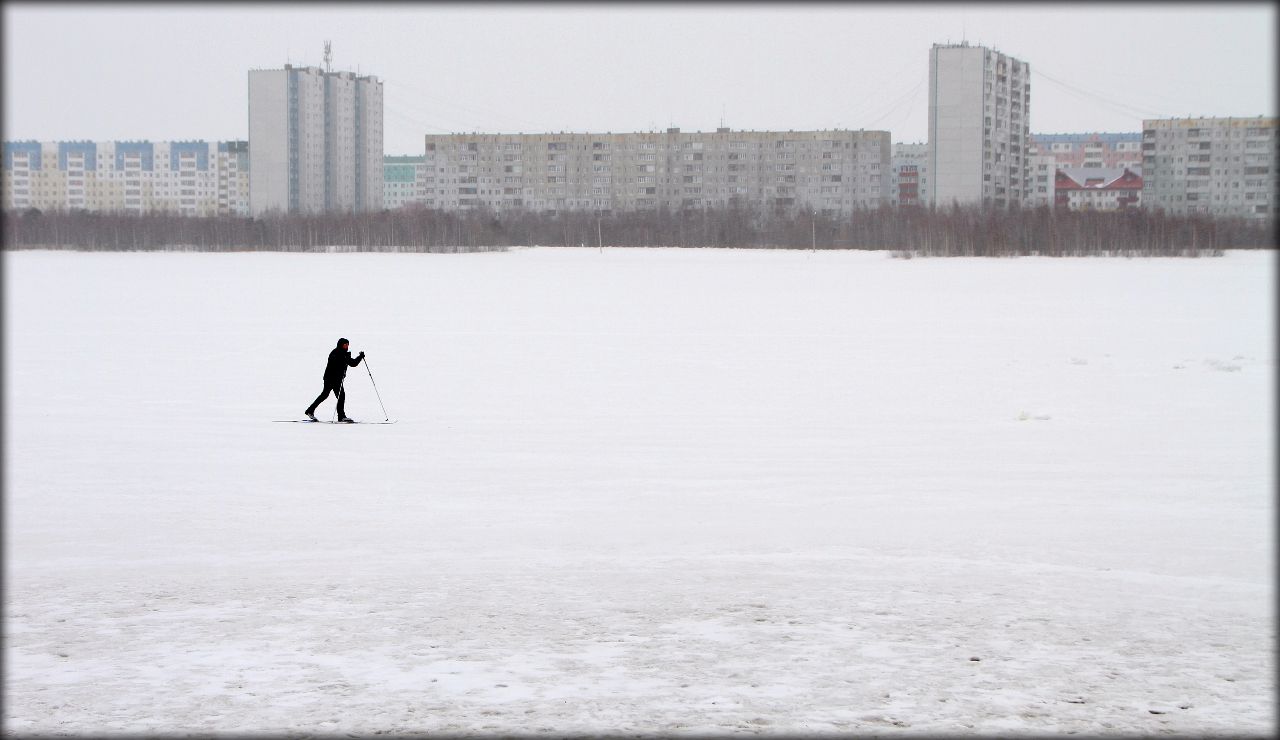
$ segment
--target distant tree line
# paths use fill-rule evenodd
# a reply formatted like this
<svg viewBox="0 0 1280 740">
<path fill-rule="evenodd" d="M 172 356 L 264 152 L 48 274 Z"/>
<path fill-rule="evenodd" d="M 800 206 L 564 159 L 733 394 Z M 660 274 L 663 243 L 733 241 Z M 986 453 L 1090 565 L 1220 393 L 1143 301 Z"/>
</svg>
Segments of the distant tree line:
<svg viewBox="0 0 1280 740">
<path fill-rule="evenodd" d="M 902 256 L 1075 256 L 1109 254 L 1131 256 L 1198 256 L 1230 249 L 1277 248 L 1275 223 L 1133 210 L 1114 212 L 1053 210 L 1048 208 L 996 211 L 967 208 L 887 207 L 841 215 L 788 210 L 761 210 L 732 207 L 618 212 L 445 211 L 416 207 L 370 213 L 202 217 L 29 210 L 3 214 L 4 247 L 112 251 L 353 251 L 460 252 L 494 250 L 514 246 L 704 247 L 891 250 Z"/>
</svg>

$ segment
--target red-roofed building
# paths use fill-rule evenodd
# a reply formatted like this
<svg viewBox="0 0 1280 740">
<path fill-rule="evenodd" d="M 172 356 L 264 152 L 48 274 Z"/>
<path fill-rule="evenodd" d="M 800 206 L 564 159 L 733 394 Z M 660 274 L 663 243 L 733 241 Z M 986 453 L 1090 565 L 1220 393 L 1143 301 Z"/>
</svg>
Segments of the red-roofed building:
<svg viewBox="0 0 1280 740">
<path fill-rule="evenodd" d="M 1143 182 L 1141 175 L 1126 167 L 1118 169 L 1088 168 L 1061 168 L 1057 170 L 1055 180 L 1055 207 L 1068 210 L 1088 210 L 1111 211 L 1140 207 Z"/>
</svg>

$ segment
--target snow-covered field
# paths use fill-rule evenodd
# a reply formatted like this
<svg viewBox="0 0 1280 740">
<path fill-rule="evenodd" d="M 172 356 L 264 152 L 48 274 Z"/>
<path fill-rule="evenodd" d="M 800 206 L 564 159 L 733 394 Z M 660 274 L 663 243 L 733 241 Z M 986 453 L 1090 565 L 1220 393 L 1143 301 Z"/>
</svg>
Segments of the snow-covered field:
<svg viewBox="0 0 1280 740">
<path fill-rule="evenodd" d="M 7 732 L 554 733 L 728 734 L 733 733 L 1270 733 L 1275 731 L 1275 253 L 1231 252 L 1218 259 L 893 259 L 885 252 L 537 249 L 481 254 L 166 254 L 4 253 L 4 728 Z M 325 357 L 340 335 L 366 353 L 392 425 L 289 424 L 320 390 Z M 361 421 L 384 418 L 364 365 L 348 371 L 348 414 Z"/>
</svg>

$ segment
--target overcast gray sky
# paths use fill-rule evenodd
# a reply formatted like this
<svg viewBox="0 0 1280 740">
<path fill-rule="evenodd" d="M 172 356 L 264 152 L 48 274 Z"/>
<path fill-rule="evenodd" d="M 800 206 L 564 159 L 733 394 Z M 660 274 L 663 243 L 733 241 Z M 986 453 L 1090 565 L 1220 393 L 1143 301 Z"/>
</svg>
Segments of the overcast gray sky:
<svg viewBox="0 0 1280 740">
<path fill-rule="evenodd" d="M 247 139 L 247 70 L 321 63 L 324 39 L 332 40 L 334 68 L 376 75 L 385 83 L 385 151 L 389 154 L 420 154 L 423 133 L 583 131 L 711 130 L 720 125 L 754 130 L 856 128 L 890 130 L 894 141 L 927 140 L 927 59 L 931 43 L 966 40 L 998 49 L 1032 65 L 1031 130 L 1036 133 L 1140 130 L 1143 117 L 1276 115 L 1276 9 L 1273 3 L 1022 4 L 717 3 L 323 4 L 92 4 L 4 3 L 4 136 L 5 140 Z"/>
</svg>

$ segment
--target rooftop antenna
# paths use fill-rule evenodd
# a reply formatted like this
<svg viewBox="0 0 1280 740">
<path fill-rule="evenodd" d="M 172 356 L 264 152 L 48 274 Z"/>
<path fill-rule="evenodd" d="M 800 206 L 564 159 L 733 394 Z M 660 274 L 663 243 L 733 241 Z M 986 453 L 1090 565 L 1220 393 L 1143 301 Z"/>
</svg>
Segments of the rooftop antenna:
<svg viewBox="0 0 1280 740">
<path fill-rule="evenodd" d="M 323 60 L 326 73 L 331 73 L 331 40 L 324 40 L 324 47 Z"/>
</svg>

